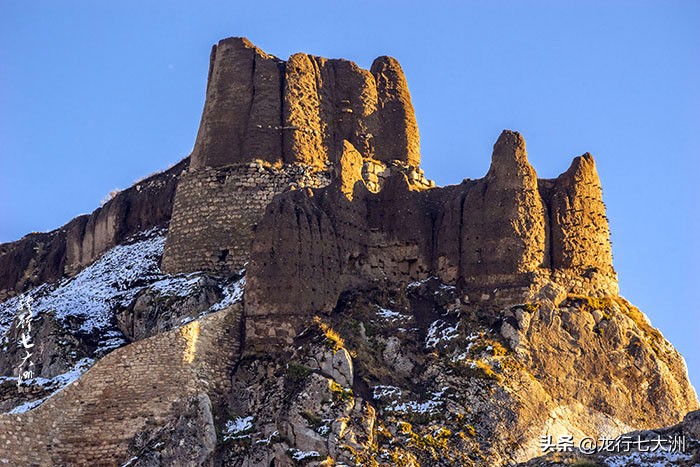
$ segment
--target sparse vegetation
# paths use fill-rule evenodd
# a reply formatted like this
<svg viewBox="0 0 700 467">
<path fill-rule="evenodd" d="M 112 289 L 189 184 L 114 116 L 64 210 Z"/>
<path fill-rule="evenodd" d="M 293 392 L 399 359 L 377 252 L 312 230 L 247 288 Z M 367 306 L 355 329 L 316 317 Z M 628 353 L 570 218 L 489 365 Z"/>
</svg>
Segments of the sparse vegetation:
<svg viewBox="0 0 700 467">
<path fill-rule="evenodd" d="M 407 438 L 408 446 L 427 453 L 430 457 L 436 460 L 441 459 L 446 460 L 451 458 L 450 448 L 448 442 L 453 435 L 451 431 L 447 428 L 442 426 L 434 426 L 428 427 L 428 432 L 420 434 L 413 431 L 413 426 L 407 422 L 400 421 L 397 425 L 398 431 Z"/>
<path fill-rule="evenodd" d="M 468 373 L 473 377 L 491 380 L 497 380 L 498 376 L 489 365 L 481 361 L 477 361 L 468 367 Z"/>
<path fill-rule="evenodd" d="M 508 350 L 501 342 L 494 340 L 488 339 L 480 342 L 473 347 L 472 350 L 473 355 L 479 355 L 484 352 L 489 353 L 494 356 L 504 356 L 508 354 Z"/>
<path fill-rule="evenodd" d="M 339 403 L 351 402 L 354 396 L 352 389 L 343 387 L 339 384 L 332 380 L 331 379 L 329 386 L 334 402 Z"/>
<path fill-rule="evenodd" d="M 318 327 L 321 332 L 325 338 L 327 347 L 335 352 L 346 346 L 342 337 L 333 329 L 328 325 L 322 321 L 320 317 L 316 316 L 313 320 L 313 324 Z"/>
<path fill-rule="evenodd" d="M 569 300 L 581 302 L 593 310 L 599 310 L 601 311 L 609 309 L 616 303 L 614 297 L 594 297 L 582 295 L 573 294 L 569 294 L 567 297 Z"/>
<path fill-rule="evenodd" d="M 651 325 L 640 310 L 621 297 L 617 297 L 617 301 L 622 312 L 633 321 L 638 328 L 643 331 L 645 335 L 649 338 L 650 344 L 653 350 L 658 354 L 660 354 L 660 343 L 664 342 L 664 337 L 658 330 Z"/>
<path fill-rule="evenodd" d="M 287 378 L 294 383 L 298 383 L 306 379 L 313 371 L 309 368 L 299 364 L 289 363 L 287 366 Z"/>
</svg>

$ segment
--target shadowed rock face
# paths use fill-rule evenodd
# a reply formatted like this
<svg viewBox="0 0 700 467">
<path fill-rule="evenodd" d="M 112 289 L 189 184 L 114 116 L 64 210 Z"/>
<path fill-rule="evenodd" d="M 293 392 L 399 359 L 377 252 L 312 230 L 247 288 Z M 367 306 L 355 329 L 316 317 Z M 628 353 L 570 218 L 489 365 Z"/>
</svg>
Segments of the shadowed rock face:
<svg viewBox="0 0 700 467">
<path fill-rule="evenodd" d="M 458 285 L 468 296 L 493 298 L 494 288 L 508 300 L 525 301 L 528 289 L 532 290 L 551 280 L 564 286 L 568 292 L 589 295 L 617 295 L 617 283 L 611 260 L 607 222 L 603 214 L 600 188 L 592 156 L 586 155 L 576 159 L 571 169 L 555 180 L 538 180 L 535 171 L 528 163 L 524 140 L 519 133 L 505 130 L 495 144 L 490 169 L 484 178 L 450 187 L 419 190 L 401 173 L 392 176 L 377 195 L 368 191 L 356 170 L 357 153 L 348 141 L 333 182 L 326 188 L 288 192 L 277 196 L 268 207 L 257 227 L 252 246 L 246 293 L 246 312 L 250 318 L 247 323 L 251 343 L 259 336 L 266 345 L 278 337 L 290 337 L 296 329 L 285 329 L 283 335 L 273 336 L 275 323 L 285 316 L 303 316 L 332 310 L 342 292 L 380 282 L 410 282 L 436 275 L 446 283 Z M 589 198 L 598 201 L 589 207 Z M 539 183 L 550 188 L 540 190 Z"/>
<path fill-rule="evenodd" d="M 233 38 L 222 41 L 212 49 L 205 104 L 200 127 L 192 156 L 192 170 L 211 165 L 215 167 L 254 159 L 273 160 L 281 154 L 282 143 L 281 132 L 281 95 L 280 88 L 284 74 L 284 63 L 272 56 L 265 54 L 244 38 Z"/>
<path fill-rule="evenodd" d="M 192 169 L 222 166 L 259 159 L 271 162 L 300 163 L 320 166 L 337 159 L 346 139 L 365 157 L 375 157 L 380 161 L 399 160 L 416 166 L 420 163 L 418 130 L 405 78 L 398 62 L 388 56 L 376 59 L 370 71 L 362 69 L 350 61 L 326 59 L 305 54 L 294 54 L 285 62 L 261 51 L 244 38 L 231 38 L 220 41 L 212 51 L 206 101 L 192 159 Z"/>
</svg>

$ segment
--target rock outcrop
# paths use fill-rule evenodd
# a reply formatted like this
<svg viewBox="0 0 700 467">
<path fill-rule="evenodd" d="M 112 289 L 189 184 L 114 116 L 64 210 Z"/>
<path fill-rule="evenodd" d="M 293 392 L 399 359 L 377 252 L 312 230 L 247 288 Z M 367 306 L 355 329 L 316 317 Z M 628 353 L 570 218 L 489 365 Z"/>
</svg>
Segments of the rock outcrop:
<svg viewBox="0 0 700 467">
<path fill-rule="evenodd" d="M 199 131 L 192 156 L 192 169 L 223 166 L 255 160 L 291 163 L 297 162 L 322 167 L 328 162 L 336 161 L 346 139 L 366 158 L 376 158 L 381 161 L 401 160 L 417 167 L 420 163 L 418 130 L 405 78 L 398 62 L 391 57 L 378 57 L 369 72 L 346 60 L 333 60 L 302 54 L 292 55 L 287 62 L 265 53 L 243 38 L 231 38 L 220 41 L 212 50 L 206 100 Z"/>
<path fill-rule="evenodd" d="M 605 445 L 604 441 L 597 440 L 591 451 L 591 445 L 585 446 L 583 450 L 577 449 L 568 449 L 555 453 L 551 453 L 545 455 L 517 465 L 521 467 L 557 467 L 569 465 L 611 466 L 620 467 L 660 466 L 695 467 L 700 464 L 700 411 L 687 413 L 682 422 L 670 426 L 632 432 L 624 434 Z"/>
</svg>

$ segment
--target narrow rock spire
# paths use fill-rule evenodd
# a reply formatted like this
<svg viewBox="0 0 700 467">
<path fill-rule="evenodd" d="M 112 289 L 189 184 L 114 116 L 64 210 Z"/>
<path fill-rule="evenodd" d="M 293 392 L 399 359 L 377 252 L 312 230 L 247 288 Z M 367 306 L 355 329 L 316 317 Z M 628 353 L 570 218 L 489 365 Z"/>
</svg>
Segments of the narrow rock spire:
<svg viewBox="0 0 700 467">
<path fill-rule="evenodd" d="M 470 190 L 463 205 L 462 254 L 462 275 L 469 281 L 485 276 L 515 275 L 535 270 L 544 262 L 545 240 L 545 230 L 544 207 L 537 189 L 537 174 L 528 162 L 525 142 L 520 133 L 504 129 L 494 146 L 491 166 L 485 178 L 479 181 L 482 187 L 475 190 Z"/>
<path fill-rule="evenodd" d="M 614 276 L 611 251 L 609 226 L 602 197 L 602 190 L 593 156 L 587 153 L 574 159 L 569 169 L 556 179 L 551 202 L 552 217 L 557 221 L 552 224 L 553 247 L 552 252 L 552 262 L 555 269 L 571 270 L 580 274 L 591 275 L 598 273 Z"/>
<path fill-rule="evenodd" d="M 379 129 L 378 134 L 374 135 L 376 157 L 381 161 L 400 160 L 417 167 L 420 163 L 420 142 L 418 128 L 406 80 L 402 69 L 397 60 L 391 57 L 383 56 L 376 58 L 371 67 L 371 72 L 374 76 L 376 82 L 378 98 L 378 121 Z"/>
</svg>

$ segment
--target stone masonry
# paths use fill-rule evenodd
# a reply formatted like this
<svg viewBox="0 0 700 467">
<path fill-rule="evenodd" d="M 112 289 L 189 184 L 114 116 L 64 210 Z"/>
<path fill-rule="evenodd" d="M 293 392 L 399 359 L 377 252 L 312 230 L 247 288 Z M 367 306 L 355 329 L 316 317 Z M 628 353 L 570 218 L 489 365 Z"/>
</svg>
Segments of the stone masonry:
<svg viewBox="0 0 700 467">
<path fill-rule="evenodd" d="M 184 174 L 180 181 L 173 208 L 173 215 L 161 267 L 165 271 L 190 271 L 203 270 L 224 275 L 234 273 L 245 267 L 249 256 L 249 247 L 253 234 L 253 228 L 274 196 L 291 187 L 300 186 L 326 186 L 329 176 L 327 172 L 309 170 L 308 166 L 292 164 L 277 168 L 264 161 L 252 161 L 223 167 L 206 167 Z"/>
<path fill-rule="evenodd" d="M 0 415 L 0 465 L 27 466 L 66 465 L 121 465 L 128 460 L 130 445 L 138 433 L 163 425 L 179 415 L 176 408 L 190 399 L 199 397 L 205 401 L 205 406 L 217 401 L 230 391 L 230 374 L 240 354 L 240 324 L 241 314 L 239 308 L 231 308 L 188 324 L 180 329 L 157 335 L 116 350 L 99 361 L 81 378 L 30 412 L 17 415 Z M 86 436 L 88 427 L 96 427 L 100 436 Z"/>
<path fill-rule="evenodd" d="M 416 182 L 429 186 L 418 167 L 420 160 L 418 130 L 405 78 L 397 61 L 389 57 L 379 57 L 368 71 L 347 60 L 333 60 L 296 53 L 285 62 L 260 50 L 243 38 L 229 38 L 219 42 L 212 51 L 205 104 L 189 171 L 179 182 L 174 205 L 173 216 L 162 267 L 167 272 L 186 272 L 201 270 L 224 274 L 239 270 L 247 260 L 254 227 L 273 196 L 291 188 L 324 186 L 347 141 L 362 157 L 368 184 L 377 190 L 392 168 L 408 172 Z"/>
</svg>

